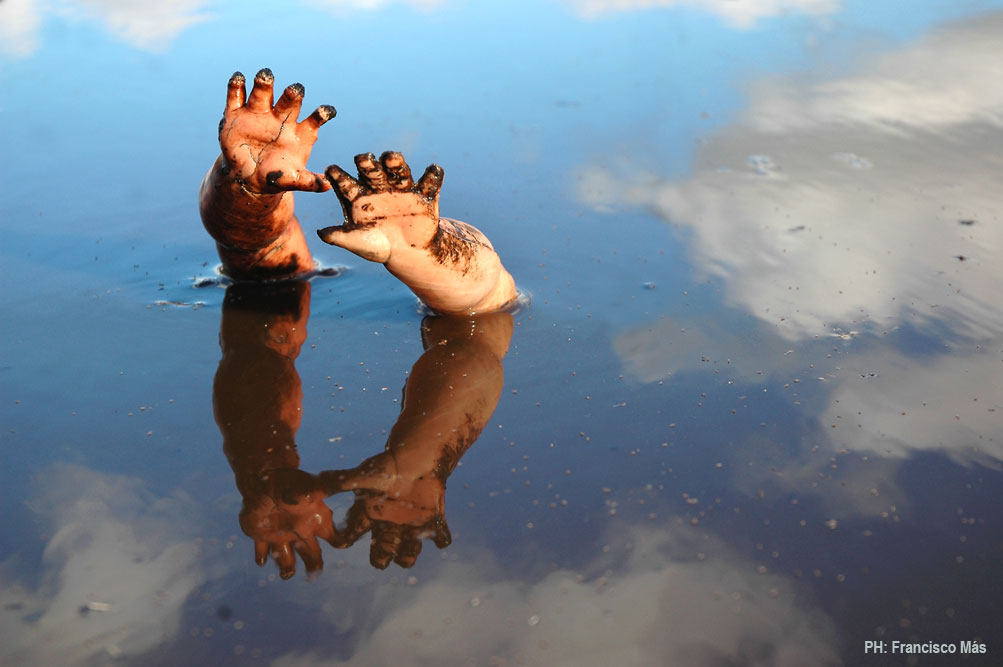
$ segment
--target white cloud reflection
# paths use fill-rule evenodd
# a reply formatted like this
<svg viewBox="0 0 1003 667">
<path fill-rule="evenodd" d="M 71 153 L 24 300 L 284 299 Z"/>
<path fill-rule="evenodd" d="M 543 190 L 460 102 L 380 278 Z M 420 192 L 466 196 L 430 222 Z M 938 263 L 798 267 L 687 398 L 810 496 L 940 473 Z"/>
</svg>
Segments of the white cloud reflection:
<svg viewBox="0 0 1003 667">
<path fill-rule="evenodd" d="M 864 127 L 896 133 L 948 130 L 961 125 L 983 123 L 996 127 L 1003 126 L 1003 88 L 989 84 L 1003 76 L 1003 51 L 999 47 L 1003 26 L 1003 17 L 990 15 L 935 32 L 904 49 L 870 60 L 860 74 L 830 81 L 798 85 L 782 80 L 763 83 L 754 96 L 747 120 L 752 128 L 765 132 L 809 131 L 823 127 L 831 133 L 840 124 L 852 126 L 849 132 L 858 132 Z"/>
<path fill-rule="evenodd" d="M 647 205 L 668 221 L 689 231 L 693 262 L 702 272 L 725 279 L 728 298 L 776 327 L 789 340 L 822 333 L 835 324 L 848 329 L 893 327 L 908 319 L 949 322 L 953 330 L 979 337 L 1003 331 L 999 286 L 1003 281 L 1003 222 L 998 211 L 999 174 L 1003 172 L 1003 89 L 998 85 L 1003 69 L 1003 14 L 940 31 L 912 47 L 877 60 L 867 74 L 809 86 L 776 79 L 754 89 L 751 107 L 743 122 L 711 138 L 701 152 L 695 174 L 685 182 L 668 182 L 651 175 L 623 182 L 608 171 L 593 169 L 584 176 L 583 197 L 600 207 L 616 200 Z"/>
<path fill-rule="evenodd" d="M 341 14 L 350 10 L 374 10 L 390 4 L 398 4 L 407 5 L 419 10 L 428 11 L 440 8 L 445 4 L 447 0 L 306 0 L 306 4 L 330 11 L 335 14 Z"/>
<path fill-rule="evenodd" d="M 209 14 L 202 11 L 208 0 L 179 0 L 171 2 L 135 2 L 130 0 L 6 0 L 0 4 L 0 50 L 18 57 L 29 56 L 38 46 L 38 35 L 45 16 L 53 14 L 72 21 L 88 20 L 100 22 L 110 32 L 127 43 L 141 50 L 158 51 L 165 50 L 182 31 L 209 18 Z"/>
<path fill-rule="evenodd" d="M 974 348 L 932 358 L 920 363 L 899 353 L 884 350 L 852 356 L 845 365 L 846 380 L 839 383 L 822 418 L 825 423 L 835 427 L 831 434 L 833 445 L 847 449 L 873 451 L 885 457 L 906 457 L 918 449 L 941 450 L 961 464 L 980 463 L 999 469 L 1003 456 L 1003 429 L 1000 424 L 1003 413 L 1003 378 L 999 356 Z M 992 351 L 1003 349 L 1003 337 L 992 344 Z"/>
<path fill-rule="evenodd" d="M 592 18 L 611 13 L 639 10 L 658 7 L 688 7 L 708 12 L 719 16 L 730 25 L 742 29 L 751 28 L 761 19 L 793 13 L 801 13 L 813 15 L 823 15 L 835 12 L 840 6 L 840 0 L 566 0 L 585 17 Z"/>
<path fill-rule="evenodd" d="M 759 571 L 759 565 L 737 556 L 717 540 L 682 524 L 660 533 L 648 526 L 629 529 L 608 539 L 618 550 L 627 543 L 633 545 L 624 561 L 615 563 L 599 558 L 587 569 L 589 576 L 560 569 L 534 582 L 508 578 L 489 565 L 446 564 L 433 581 L 420 587 L 408 601 L 397 600 L 377 627 L 367 630 L 349 662 L 364 664 L 516 664 L 576 665 L 733 664 L 759 665 L 837 664 L 832 620 L 803 601 L 802 592 L 789 578 Z M 328 654 L 289 654 L 274 664 L 286 667 L 332 663 Z"/>
<path fill-rule="evenodd" d="M 997 466 L 1003 459 L 1003 384 L 998 350 L 1003 349 L 1003 226 L 999 206 L 1000 176 L 1003 172 L 1003 52 L 1003 14 L 996 13 L 943 28 L 899 50 L 864 62 L 857 74 L 812 84 L 779 77 L 754 86 L 748 113 L 704 143 L 691 177 L 674 182 L 646 172 L 622 177 L 603 167 L 585 173 L 581 195 L 599 208 L 626 203 L 645 205 L 684 233 L 696 272 L 720 279 L 726 301 L 762 320 L 763 331 L 754 336 L 731 335 L 698 322 L 651 325 L 622 333 L 614 344 L 628 371 L 644 382 L 699 365 L 698 353 L 756 360 L 779 379 L 813 361 L 823 369 L 828 406 L 819 413 L 831 448 L 894 458 L 910 456 L 919 450 L 942 451 L 958 463 Z M 832 340 L 843 351 L 838 362 L 811 356 L 813 339 L 853 331 L 862 333 L 855 341 Z M 928 341 L 910 351 L 910 330 Z M 686 335 L 666 335 L 666 329 L 687 328 Z M 789 358 L 777 350 L 788 346 L 796 352 Z"/>
<path fill-rule="evenodd" d="M 154 499 L 137 479 L 103 474 L 76 465 L 56 464 L 39 481 L 46 494 L 30 505 L 51 536 L 43 553 L 41 584 L 33 590 L 4 576 L 11 569 L 0 570 L 0 590 L 5 604 L 0 609 L 0 662 L 7 664 L 79 664 L 91 659 L 100 661 L 143 654 L 176 634 L 184 600 L 203 579 L 196 544 L 179 536 L 197 509 L 193 500 L 180 496 Z"/>
<path fill-rule="evenodd" d="M 0 51 L 19 57 L 27 56 L 37 48 L 37 33 L 41 24 L 41 18 L 38 11 L 37 0 L 6 0 L 0 3 Z"/>
</svg>

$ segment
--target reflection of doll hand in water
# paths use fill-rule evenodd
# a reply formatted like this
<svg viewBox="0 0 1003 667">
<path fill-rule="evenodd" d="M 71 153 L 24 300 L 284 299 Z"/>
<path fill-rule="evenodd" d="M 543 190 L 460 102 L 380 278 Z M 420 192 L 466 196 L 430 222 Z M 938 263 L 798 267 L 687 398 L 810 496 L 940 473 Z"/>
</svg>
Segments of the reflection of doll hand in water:
<svg viewBox="0 0 1003 667">
<path fill-rule="evenodd" d="M 319 230 L 318 235 L 327 243 L 342 247 L 368 260 L 384 264 L 388 271 L 403 282 L 428 306 L 439 313 L 461 315 L 496 311 L 517 298 L 514 281 L 485 235 L 471 225 L 439 216 L 438 198 L 443 178 L 442 167 L 430 165 L 416 183 L 401 153 L 387 151 L 377 160 L 371 153 L 358 155 L 355 159 L 359 176 L 358 181 L 336 165 L 329 166 L 326 173 L 343 208 L 345 224 Z"/>
<path fill-rule="evenodd" d="M 295 553 L 299 554 L 308 573 L 318 572 L 324 566 L 318 537 L 336 546 L 332 513 L 323 501 L 328 495 L 322 488 L 318 477 L 297 469 L 282 469 L 259 474 L 257 480 L 261 487 L 261 494 L 246 494 L 240 516 L 241 529 L 254 541 L 255 559 L 258 565 L 264 565 L 270 553 L 278 566 L 283 580 L 292 577 L 295 572 Z"/>
<path fill-rule="evenodd" d="M 401 413 L 390 432 L 385 451 L 366 460 L 352 470 L 323 472 L 320 476 L 329 492 L 354 491 L 357 500 L 349 511 L 345 531 L 337 531 L 331 543 L 341 548 L 350 546 L 369 530 L 372 534 L 370 561 L 375 567 L 384 568 L 392 561 L 403 567 L 413 566 L 421 550 L 422 539 L 430 536 L 439 549 L 449 545 L 451 538 L 444 514 L 446 480 L 487 423 L 497 404 L 503 384 L 502 359 L 507 351 L 514 323 L 509 313 L 494 313 L 473 318 L 427 317 L 422 324 L 423 353 L 413 367 L 406 383 Z"/>
<path fill-rule="evenodd" d="M 219 139 L 222 152 L 204 180 L 199 199 L 203 223 L 215 240 L 225 271 L 235 278 L 275 277 L 313 270 L 312 260 L 300 227 L 293 213 L 293 190 L 323 192 L 331 188 L 324 176 L 308 171 L 306 164 L 321 125 L 333 118 L 336 112 L 332 106 L 323 105 L 301 122 L 297 122 L 304 95 L 302 84 L 290 84 L 273 107 L 273 76 L 270 70 L 264 68 L 256 75 L 250 95 L 245 99 L 245 79 L 238 71 L 230 78 L 224 115 L 219 127 Z"/>
<path fill-rule="evenodd" d="M 371 531 L 370 563 L 383 570 L 392 561 L 405 568 L 412 567 L 422 548 L 422 539 L 430 536 L 440 549 L 450 545 L 451 537 L 444 515 L 445 481 L 437 470 L 419 471 L 401 471 L 391 454 L 384 452 L 365 461 L 353 470 L 320 474 L 337 490 L 354 490 L 357 499 L 348 512 L 344 531 L 337 531 L 329 543 L 338 548 L 346 548 L 352 545 L 364 534 Z"/>
</svg>

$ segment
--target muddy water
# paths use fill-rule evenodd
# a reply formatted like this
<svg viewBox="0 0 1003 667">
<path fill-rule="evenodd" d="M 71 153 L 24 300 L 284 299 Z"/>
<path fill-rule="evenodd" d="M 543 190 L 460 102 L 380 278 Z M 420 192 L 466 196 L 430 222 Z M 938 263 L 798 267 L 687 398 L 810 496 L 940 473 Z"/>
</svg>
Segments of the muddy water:
<svg viewBox="0 0 1003 667">
<path fill-rule="evenodd" d="M 721 3 L 517 3 L 490 10 L 446 3 L 305 3 L 282 10 L 200 2 L 129 11 L 104 3 L 0 4 L 2 192 L 0 591 L 0 655 L 10 664 L 695 664 L 993 664 L 1002 650 L 1003 357 L 1000 52 L 1003 18 L 994 2 L 920 2 L 906 14 L 849 2 Z M 308 109 L 329 102 L 340 112 L 323 130 L 310 164 L 316 171 L 364 151 L 401 150 L 416 170 L 434 161 L 446 169 L 440 211 L 485 230 L 531 303 L 507 318 L 449 326 L 425 319 L 413 296 L 380 267 L 316 242 L 317 260 L 334 274 L 259 290 L 216 280 L 216 256 L 194 208 L 197 186 L 213 159 L 226 79 L 235 68 L 250 73 L 271 66 L 279 86 L 302 80 Z M 246 517 L 274 510 L 276 522 L 320 504 L 330 509 L 340 550 L 320 541 L 323 570 L 309 549 L 286 581 L 273 561 L 258 568 Z M 407 444 L 408 467 L 425 471 L 421 517 L 402 527 L 378 491 L 329 493 L 329 473 L 387 464 L 387 441 Z M 335 223 L 340 208 L 330 194 L 297 196 L 297 211 L 307 231 Z M 955 656 L 908 655 L 891 643 L 934 643 Z"/>
</svg>

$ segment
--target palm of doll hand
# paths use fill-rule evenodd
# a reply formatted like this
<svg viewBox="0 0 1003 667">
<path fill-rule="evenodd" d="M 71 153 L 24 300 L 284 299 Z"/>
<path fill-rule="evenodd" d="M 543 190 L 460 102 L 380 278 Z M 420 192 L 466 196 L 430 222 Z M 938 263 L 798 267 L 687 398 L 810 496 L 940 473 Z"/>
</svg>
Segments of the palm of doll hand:
<svg viewBox="0 0 1003 667">
<path fill-rule="evenodd" d="M 219 139 L 225 162 L 236 180 L 253 194 L 274 194 L 289 190 L 300 190 L 322 192 L 331 188 L 324 176 L 307 170 L 306 164 L 318 134 L 318 129 L 337 114 L 333 106 L 323 104 L 301 122 L 297 122 L 304 95 L 304 87 L 298 83 L 288 86 L 276 103 L 272 105 L 274 76 L 266 67 L 256 75 L 250 95 L 245 100 L 245 78 L 240 72 L 234 73 L 229 82 L 225 112 L 220 125 Z"/>
</svg>

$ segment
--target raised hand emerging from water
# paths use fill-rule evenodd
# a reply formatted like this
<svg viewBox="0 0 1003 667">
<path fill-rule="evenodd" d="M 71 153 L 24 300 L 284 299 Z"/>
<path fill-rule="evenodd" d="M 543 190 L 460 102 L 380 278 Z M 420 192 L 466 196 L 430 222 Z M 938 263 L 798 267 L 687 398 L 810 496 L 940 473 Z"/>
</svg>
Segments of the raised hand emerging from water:
<svg viewBox="0 0 1003 667">
<path fill-rule="evenodd" d="M 514 325 L 510 313 L 495 313 L 474 318 L 426 317 L 422 326 L 424 352 L 413 367 L 406 384 L 401 414 L 389 435 L 385 450 L 351 470 L 322 472 L 320 476 L 328 492 L 353 491 L 357 499 L 348 513 L 346 530 L 337 532 L 330 543 L 342 549 L 353 544 L 368 531 L 372 533 L 370 560 L 373 566 L 384 569 L 392 561 L 403 567 L 413 566 L 421 550 L 423 538 L 430 537 L 440 549 L 452 541 L 444 510 L 446 481 L 463 455 L 477 439 L 495 409 L 503 386 L 502 359 L 507 351 Z"/>
<path fill-rule="evenodd" d="M 471 225 L 439 216 L 438 198 L 443 178 L 443 169 L 436 165 L 429 166 L 416 183 L 401 153 L 387 151 L 378 160 L 370 153 L 355 156 L 359 179 L 354 178 L 335 164 L 325 171 L 342 205 L 346 223 L 319 230 L 318 234 L 325 242 L 342 247 L 366 259 L 384 264 L 389 272 L 406 284 L 426 305 L 441 314 L 470 314 L 496 311 L 516 299 L 515 283 L 485 235 Z"/>
<path fill-rule="evenodd" d="M 288 86 L 273 107 L 273 74 L 266 68 L 257 73 L 250 95 L 246 97 L 244 76 L 237 71 L 229 81 L 225 110 L 219 129 L 221 153 L 203 181 L 199 197 L 200 211 L 204 225 L 215 241 L 225 272 L 234 278 L 247 279 L 284 277 L 310 271 L 315 267 L 298 221 L 295 217 L 292 190 L 322 192 L 331 188 L 326 178 L 307 169 L 306 164 L 321 126 L 336 115 L 335 108 L 323 104 L 301 122 L 297 122 L 304 95 L 304 87 L 298 83 Z"/>
</svg>

